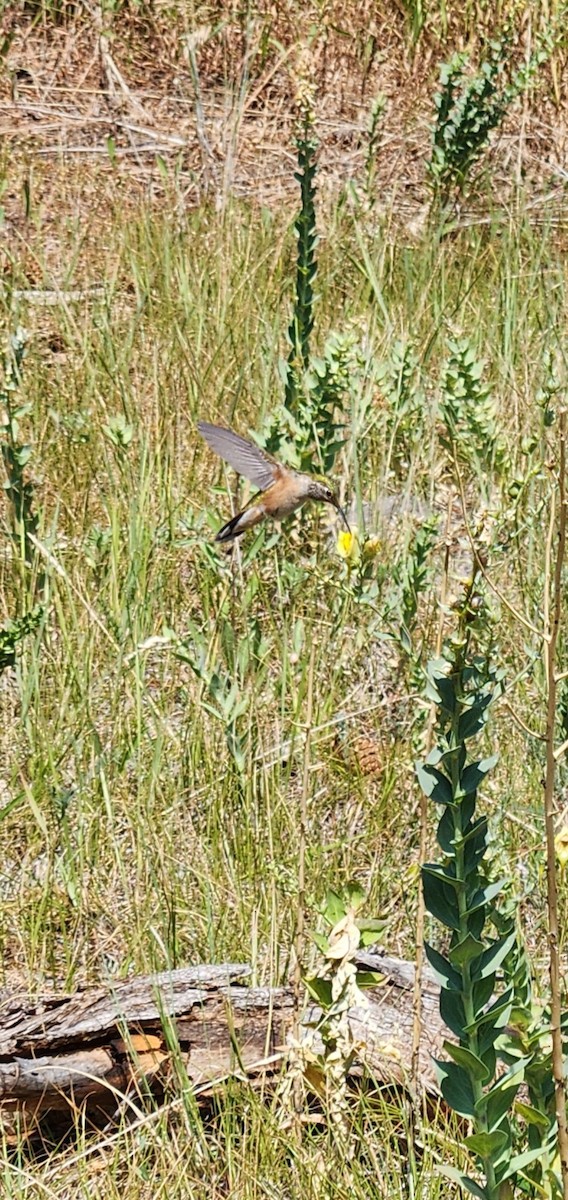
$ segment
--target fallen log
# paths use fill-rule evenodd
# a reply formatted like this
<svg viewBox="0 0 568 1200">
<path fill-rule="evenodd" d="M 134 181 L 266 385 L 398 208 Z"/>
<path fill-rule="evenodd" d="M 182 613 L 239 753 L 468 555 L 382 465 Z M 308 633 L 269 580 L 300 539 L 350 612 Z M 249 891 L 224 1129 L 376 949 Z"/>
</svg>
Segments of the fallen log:
<svg viewBox="0 0 568 1200">
<path fill-rule="evenodd" d="M 121 1096 L 142 1090 L 162 1093 L 175 1055 L 180 1056 L 189 1079 L 201 1092 L 220 1079 L 231 1075 L 262 1080 L 279 1069 L 295 1021 L 293 991 L 290 987 L 253 987 L 246 984 L 251 968 L 240 963 L 186 968 L 128 980 L 68 996 L 48 995 L 32 1002 L 21 996 L 0 997 L 0 1111 L 18 1113 L 36 1121 L 49 1113 L 72 1113 L 81 1105 L 91 1117 L 116 1111 Z M 351 1009 L 348 1017 L 360 1048 L 360 1063 L 382 1083 L 404 1084 L 409 1079 L 413 1016 L 412 1011 L 413 965 L 389 956 L 361 953 L 357 960 L 362 967 L 381 973 L 382 983 L 368 991 L 369 1009 Z M 426 1094 L 436 1094 L 430 1055 L 440 1053 L 443 1034 L 438 1009 L 438 988 L 429 972 L 425 973 L 422 1002 L 422 1030 L 419 1081 Z M 318 1010 L 312 1006 L 303 1016 L 303 1030 L 317 1018 Z"/>
</svg>

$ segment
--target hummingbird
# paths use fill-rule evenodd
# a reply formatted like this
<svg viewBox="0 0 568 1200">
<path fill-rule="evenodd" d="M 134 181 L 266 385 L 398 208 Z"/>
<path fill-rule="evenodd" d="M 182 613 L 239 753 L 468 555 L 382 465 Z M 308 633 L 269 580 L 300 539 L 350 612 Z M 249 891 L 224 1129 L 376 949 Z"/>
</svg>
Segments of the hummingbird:
<svg viewBox="0 0 568 1200">
<path fill-rule="evenodd" d="M 249 440 L 242 438 L 229 429 L 201 421 L 196 426 L 212 450 L 237 471 L 260 489 L 240 512 L 225 524 L 216 534 L 215 541 L 222 543 L 232 542 L 251 528 L 267 518 L 282 520 L 294 512 L 308 500 L 320 501 L 331 504 L 340 514 L 348 530 L 349 526 L 346 516 L 327 480 L 321 476 L 305 474 L 284 466 Z"/>
</svg>

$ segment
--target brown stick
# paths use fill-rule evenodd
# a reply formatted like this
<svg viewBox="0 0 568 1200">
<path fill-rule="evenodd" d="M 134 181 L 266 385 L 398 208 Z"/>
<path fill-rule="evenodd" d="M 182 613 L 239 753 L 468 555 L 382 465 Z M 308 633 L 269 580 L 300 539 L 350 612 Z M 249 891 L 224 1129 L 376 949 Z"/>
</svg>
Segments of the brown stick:
<svg viewBox="0 0 568 1200">
<path fill-rule="evenodd" d="M 307 829 L 309 779 L 310 769 L 311 735 L 313 719 L 313 691 L 316 643 L 313 639 L 311 648 L 308 673 L 307 704 L 302 789 L 300 801 L 300 839 L 298 865 L 298 895 L 295 942 L 294 992 L 297 1023 L 299 1027 L 299 1017 L 302 998 L 302 978 L 305 941 L 305 866 Z"/>
<path fill-rule="evenodd" d="M 568 1200 L 568 1133 L 561 1025 L 561 979 L 559 945 L 558 896 L 555 847 L 554 798 L 556 762 L 555 747 L 555 729 L 557 694 L 556 661 L 557 645 L 562 614 L 562 578 L 566 547 L 568 504 L 566 493 L 566 410 L 559 413 L 559 456 L 558 479 L 559 512 L 558 517 L 558 539 L 552 580 L 551 573 L 554 540 L 557 524 L 553 493 L 550 509 L 550 520 L 545 552 L 545 645 L 544 652 L 547 683 L 546 744 L 546 764 L 544 784 L 544 807 L 547 854 L 547 894 L 552 1051 L 559 1153 L 561 1166 L 564 1200 Z"/>
</svg>

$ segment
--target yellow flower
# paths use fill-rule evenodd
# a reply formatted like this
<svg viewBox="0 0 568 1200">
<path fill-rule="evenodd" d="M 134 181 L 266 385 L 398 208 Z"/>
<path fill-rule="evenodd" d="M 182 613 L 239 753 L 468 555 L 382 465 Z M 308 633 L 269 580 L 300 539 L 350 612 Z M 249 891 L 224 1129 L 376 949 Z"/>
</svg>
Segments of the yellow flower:
<svg viewBox="0 0 568 1200">
<path fill-rule="evenodd" d="M 337 552 L 340 557 L 345 560 L 349 569 L 355 566 L 359 563 L 361 555 L 361 550 L 357 530 L 351 531 L 340 531 L 338 535 L 336 546 Z"/>
<path fill-rule="evenodd" d="M 369 559 L 374 557 L 379 553 L 381 546 L 381 539 L 377 536 L 371 536 L 366 539 L 363 545 L 362 550 L 363 557 Z"/>
<path fill-rule="evenodd" d="M 568 826 L 564 825 L 555 837 L 555 849 L 557 858 L 562 869 L 564 869 L 568 863 Z"/>
</svg>

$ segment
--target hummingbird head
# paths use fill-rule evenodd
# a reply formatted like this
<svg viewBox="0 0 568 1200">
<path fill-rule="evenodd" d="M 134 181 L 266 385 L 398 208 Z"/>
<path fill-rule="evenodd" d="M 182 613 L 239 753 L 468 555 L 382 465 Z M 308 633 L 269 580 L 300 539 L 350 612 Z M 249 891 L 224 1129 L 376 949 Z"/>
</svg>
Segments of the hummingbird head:
<svg viewBox="0 0 568 1200">
<path fill-rule="evenodd" d="M 321 476 L 313 476 L 309 478 L 308 493 L 308 498 L 313 500 L 325 502 L 331 504 L 340 514 L 348 530 L 350 528 L 345 514 L 339 503 L 335 494 L 325 477 Z"/>
</svg>

